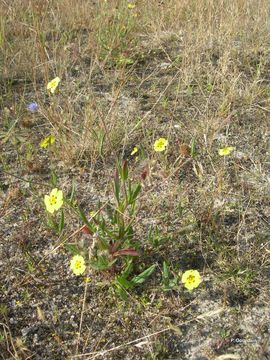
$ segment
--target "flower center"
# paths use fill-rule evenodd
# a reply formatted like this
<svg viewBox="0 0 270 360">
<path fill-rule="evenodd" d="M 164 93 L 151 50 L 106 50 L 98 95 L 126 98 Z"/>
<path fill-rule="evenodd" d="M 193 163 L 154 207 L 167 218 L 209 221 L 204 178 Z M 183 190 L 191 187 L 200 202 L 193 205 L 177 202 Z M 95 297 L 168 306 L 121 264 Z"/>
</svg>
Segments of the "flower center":
<svg viewBox="0 0 270 360">
<path fill-rule="evenodd" d="M 79 261 L 76 261 L 75 266 L 76 269 L 80 269 L 81 267 L 81 261 L 77 260 Z"/>
<path fill-rule="evenodd" d="M 187 282 L 190 283 L 194 283 L 195 281 L 195 276 L 193 275 L 189 275 L 187 279 Z"/>
<path fill-rule="evenodd" d="M 57 197 L 53 195 L 51 195 L 50 200 L 50 205 L 55 205 L 57 202 Z"/>
</svg>

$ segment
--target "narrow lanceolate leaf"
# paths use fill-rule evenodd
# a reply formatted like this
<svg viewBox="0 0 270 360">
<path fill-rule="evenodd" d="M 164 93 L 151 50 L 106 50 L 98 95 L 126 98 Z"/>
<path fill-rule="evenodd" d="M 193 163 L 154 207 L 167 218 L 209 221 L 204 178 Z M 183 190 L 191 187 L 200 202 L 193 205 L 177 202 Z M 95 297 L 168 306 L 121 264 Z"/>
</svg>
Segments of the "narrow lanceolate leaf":
<svg viewBox="0 0 270 360">
<path fill-rule="evenodd" d="M 61 210 L 61 215 L 59 225 L 59 232 L 61 233 L 63 231 L 65 222 L 64 216 L 64 212 L 62 208 Z"/>
<path fill-rule="evenodd" d="M 85 214 L 83 210 L 79 208 L 78 207 L 79 214 L 85 225 L 87 225 L 90 229 L 91 227 L 91 225 L 87 219 Z"/>
<path fill-rule="evenodd" d="M 119 205 L 120 199 L 120 183 L 118 173 L 118 171 L 117 171 L 114 178 L 114 192 L 116 199 Z"/>
<path fill-rule="evenodd" d="M 116 253 L 121 244 L 121 241 L 118 240 L 114 242 L 113 245 L 110 246 L 109 251 L 112 255 L 113 254 Z"/>
<path fill-rule="evenodd" d="M 130 186 L 129 189 L 129 193 L 128 200 L 129 204 L 132 204 L 136 199 L 138 195 L 141 190 L 141 184 L 137 184 L 135 188 Z"/>
<path fill-rule="evenodd" d="M 122 249 L 113 253 L 113 256 L 119 256 L 123 255 L 134 256 L 139 256 L 139 253 L 134 249 Z"/>
<path fill-rule="evenodd" d="M 117 280 L 117 284 L 121 285 L 123 288 L 128 289 L 131 287 L 132 287 L 132 283 L 126 279 L 126 278 L 122 276 L 118 276 L 116 282 Z"/>
<path fill-rule="evenodd" d="M 103 148 L 106 135 L 106 133 L 101 133 L 98 140 L 99 140 L 99 153 L 101 157 L 103 153 Z"/>
<path fill-rule="evenodd" d="M 99 270 L 104 270 L 109 268 L 113 265 L 116 260 L 110 262 L 105 256 L 100 256 L 96 259 L 94 259 L 91 261 L 91 265 L 94 269 Z"/>
<path fill-rule="evenodd" d="M 134 268 L 133 259 L 129 259 L 125 268 L 122 272 L 121 276 L 126 278 L 132 273 Z"/>
<path fill-rule="evenodd" d="M 133 193 L 133 198 L 134 200 L 138 197 L 137 196 L 141 190 L 141 184 L 138 184 L 136 188 Z"/>
<path fill-rule="evenodd" d="M 169 279 L 169 271 L 167 263 L 164 261 L 163 264 L 163 279 L 165 283 L 167 283 Z"/>
<path fill-rule="evenodd" d="M 57 187 L 58 183 L 58 178 L 55 172 L 53 171 L 51 175 L 51 177 L 50 181 L 53 187 Z"/>
<path fill-rule="evenodd" d="M 152 274 L 156 267 L 156 265 L 153 265 L 151 266 L 140 274 L 134 277 L 133 277 L 131 281 L 133 285 L 136 285 L 141 284 Z"/>
<path fill-rule="evenodd" d="M 116 284 L 115 287 L 116 292 L 120 297 L 123 301 L 128 301 L 129 299 L 128 293 L 127 290 L 124 289 L 120 284 Z"/>
<path fill-rule="evenodd" d="M 74 179 L 72 181 L 72 188 L 70 198 L 69 200 L 72 205 L 73 202 L 75 197 L 76 187 L 76 183 Z"/>
<path fill-rule="evenodd" d="M 126 159 L 123 164 L 122 173 L 123 179 L 125 182 L 128 178 L 128 163 Z"/>
<path fill-rule="evenodd" d="M 77 245 L 69 243 L 68 244 L 64 244 L 64 248 L 69 251 L 72 255 L 76 255 L 80 253 L 80 251 Z"/>
</svg>

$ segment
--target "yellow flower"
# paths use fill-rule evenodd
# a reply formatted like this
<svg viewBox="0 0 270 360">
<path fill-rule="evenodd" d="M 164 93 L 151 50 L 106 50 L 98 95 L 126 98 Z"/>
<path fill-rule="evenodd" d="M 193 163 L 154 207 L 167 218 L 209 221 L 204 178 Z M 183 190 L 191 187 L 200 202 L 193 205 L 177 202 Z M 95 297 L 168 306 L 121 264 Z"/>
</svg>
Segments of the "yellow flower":
<svg viewBox="0 0 270 360">
<path fill-rule="evenodd" d="M 168 140 L 164 138 L 159 138 L 159 139 L 155 141 L 154 146 L 154 150 L 157 152 L 161 152 L 165 150 L 168 144 Z"/>
<path fill-rule="evenodd" d="M 47 84 L 47 90 L 49 90 L 53 95 L 55 91 L 58 86 L 59 82 L 60 82 L 60 78 L 58 77 L 56 77 Z"/>
<path fill-rule="evenodd" d="M 45 138 L 40 142 L 40 146 L 41 148 L 45 148 L 49 146 L 50 145 L 52 145 L 55 141 L 55 137 L 53 135 L 49 135 L 49 136 Z"/>
<path fill-rule="evenodd" d="M 73 272 L 75 275 L 79 275 L 83 274 L 86 268 L 85 262 L 84 258 L 80 255 L 74 255 L 70 262 L 70 267 Z"/>
<path fill-rule="evenodd" d="M 60 209 L 63 204 L 63 195 L 62 191 L 57 189 L 58 188 L 54 188 L 51 192 L 50 195 L 45 195 L 44 200 L 44 201 L 46 208 L 47 211 L 52 214 L 56 211 Z"/>
<path fill-rule="evenodd" d="M 96 213 L 95 211 L 90 211 L 89 213 L 90 217 L 93 217 L 91 218 L 95 217 Z"/>
<path fill-rule="evenodd" d="M 128 9 L 133 9 L 137 6 L 135 4 L 129 3 L 128 5 Z"/>
<path fill-rule="evenodd" d="M 198 287 L 201 282 L 201 277 L 198 271 L 196 270 L 188 270 L 184 272 L 182 276 L 181 281 L 188 290 L 193 290 L 193 289 Z"/>
<path fill-rule="evenodd" d="M 136 147 L 134 147 L 132 152 L 131 153 L 132 156 L 138 152 L 138 148 Z"/>
<path fill-rule="evenodd" d="M 225 156 L 230 154 L 235 148 L 236 147 L 232 147 L 231 146 L 227 147 L 221 148 L 218 150 L 218 152 L 220 156 Z"/>
</svg>

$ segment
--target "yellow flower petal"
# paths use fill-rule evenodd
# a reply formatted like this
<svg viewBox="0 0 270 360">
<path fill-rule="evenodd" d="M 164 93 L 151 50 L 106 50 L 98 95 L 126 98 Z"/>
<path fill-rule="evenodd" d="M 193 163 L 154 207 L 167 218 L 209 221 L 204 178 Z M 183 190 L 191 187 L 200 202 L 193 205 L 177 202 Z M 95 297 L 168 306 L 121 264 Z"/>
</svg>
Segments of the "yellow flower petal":
<svg viewBox="0 0 270 360">
<path fill-rule="evenodd" d="M 86 268 L 85 262 L 84 258 L 80 255 L 74 255 L 70 262 L 70 267 L 74 274 L 78 276 L 79 275 L 83 274 Z"/>
<path fill-rule="evenodd" d="M 50 196 L 51 195 L 56 196 L 58 192 L 58 189 L 56 188 L 54 188 L 51 192 Z"/>
<path fill-rule="evenodd" d="M 95 217 L 96 213 L 95 211 L 90 211 L 89 213 L 90 217 L 93 217 L 91 218 Z"/>
<path fill-rule="evenodd" d="M 53 135 L 49 135 L 49 136 L 45 138 L 40 142 L 40 146 L 41 148 L 45 148 L 49 146 L 50 145 L 52 145 L 55 141 L 55 137 Z"/>
<path fill-rule="evenodd" d="M 44 204 L 45 202 L 46 209 L 49 213 L 53 213 L 54 212 L 54 208 L 51 206 L 50 201 L 50 197 L 49 195 L 45 195 L 44 200 Z"/>
<path fill-rule="evenodd" d="M 128 9 L 133 9 L 137 6 L 135 4 L 129 3 L 128 5 Z"/>
<path fill-rule="evenodd" d="M 62 80 L 58 77 L 56 77 L 47 84 L 47 90 L 49 90 L 53 95 L 55 91 L 59 84 L 59 82 Z"/>
<path fill-rule="evenodd" d="M 131 153 L 132 156 L 138 152 L 138 148 L 136 147 L 134 147 L 133 151 Z"/>
<path fill-rule="evenodd" d="M 220 148 L 218 151 L 218 152 L 220 156 L 224 156 L 229 155 L 234 149 L 235 151 L 235 147 L 233 147 L 229 146 L 229 147 Z"/>
<path fill-rule="evenodd" d="M 159 138 L 159 139 L 155 141 L 154 146 L 154 150 L 157 152 L 161 152 L 165 150 L 168 144 L 168 140 L 164 138 Z"/>
<path fill-rule="evenodd" d="M 184 272 L 182 276 L 181 281 L 188 290 L 193 290 L 193 289 L 198 287 L 202 280 L 201 281 L 201 277 L 198 271 L 196 270 L 188 270 Z"/>
<path fill-rule="evenodd" d="M 44 201 L 46 209 L 49 213 L 53 214 L 53 213 L 61 208 L 63 204 L 63 193 L 62 191 L 57 189 L 58 188 L 54 188 L 51 192 L 50 195 L 45 195 L 44 197 Z"/>
</svg>

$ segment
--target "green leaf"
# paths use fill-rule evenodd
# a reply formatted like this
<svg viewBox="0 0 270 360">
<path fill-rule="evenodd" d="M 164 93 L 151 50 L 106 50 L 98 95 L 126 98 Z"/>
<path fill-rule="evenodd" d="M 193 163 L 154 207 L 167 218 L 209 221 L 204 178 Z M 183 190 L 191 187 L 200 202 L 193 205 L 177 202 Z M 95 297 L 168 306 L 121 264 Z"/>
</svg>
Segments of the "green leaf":
<svg viewBox="0 0 270 360">
<path fill-rule="evenodd" d="M 141 190 L 142 187 L 141 184 L 138 184 L 132 187 L 130 183 L 129 182 L 128 193 L 128 203 L 131 204 L 135 201 L 138 195 Z"/>
<path fill-rule="evenodd" d="M 115 290 L 118 295 L 122 300 L 127 301 L 129 300 L 128 294 L 126 290 L 124 289 L 123 288 L 120 284 L 115 284 Z"/>
<path fill-rule="evenodd" d="M 85 225 L 87 225 L 91 230 L 92 228 L 92 227 L 89 221 L 88 221 L 84 212 L 80 207 L 78 207 L 79 215 L 83 221 Z"/>
<path fill-rule="evenodd" d="M 126 159 L 123 164 L 122 173 L 123 179 L 125 182 L 128 178 L 128 163 Z"/>
<path fill-rule="evenodd" d="M 106 134 L 105 132 L 103 133 L 101 133 L 98 140 L 99 140 L 99 155 L 102 156 L 103 154 L 103 148 Z"/>
<path fill-rule="evenodd" d="M 74 179 L 72 181 L 72 187 L 71 194 L 69 200 L 71 204 L 73 203 L 75 195 L 76 189 L 76 183 Z"/>
<path fill-rule="evenodd" d="M 115 224 L 115 211 L 110 203 L 108 203 L 105 209 L 107 215 L 110 220 L 111 220 L 112 224 Z"/>
<path fill-rule="evenodd" d="M 120 221 L 118 223 L 118 237 L 119 239 L 123 239 L 125 232 L 125 228 L 124 224 Z"/>
<path fill-rule="evenodd" d="M 164 291 L 168 291 L 172 290 L 174 286 L 176 286 L 178 280 L 177 277 L 170 277 L 171 274 L 168 266 L 166 262 L 164 260 L 163 264 L 162 279 L 163 286 L 162 284 L 162 290 Z"/>
<path fill-rule="evenodd" d="M 110 247 L 108 240 L 100 234 L 99 233 L 98 239 L 98 243 L 100 251 L 101 250 L 108 250 Z"/>
<path fill-rule="evenodd" d="M 124 235 L 129 239 L 132 239 L 134 235 L 134 231 L 132 225 L 130 224 L 128 225 L 126 226 L 128 227 L 126 227 Z"/>
<path fill-rule="evenodd" d="M 106 256 L 102 256 L 100 255 L 96 258 L 98 259 L 92 259 L 91 262 L 91 266 L 95 269 L 100 270 L 104 270 L 109 268 L 113 265 L 116 260 L 110 262 Z"/>
<path fill-rule="evenodd" d="M 60 234 L 62 231 L 63 231 L 65 223 L 64 212 L 62 208 L 61 210 L 60 221 L 59 220 L 58 230 Z"/>
<path fill-rule="evenodd" d="M 51 179 L 50 181 L 53 187 L 57 188 L 58 184 L 58 178 L 55 172 L 53 170 L 51 174 Z"/>
<path fill-rule="evenodd" d="M 161 237 L 158 226 L 157 225 L 155 226 L 151 225 L 148 232 L 148 240 L 154 247 L 158 247 L 164 239 L 164 238 Z"/>
<path fill-rule="evenodd" d="M 152 274 L 156 267 L 156 265 L 154 264 L 140 274 L 132 278 L 131 283 L 134 285 L 142 284 L 148 277 Z"/>
<path fill-rule="evenodd" d="M 48 213 L 47 214 L 47 223 L 50 228 L 57 232 L 58 232 L 58 225 L 55 221 L 52 215 Z"/>
<path fill-rule="evenodd" d="M 119 205 L 120 201 L 120 182 L 118 174 L 118 171 L 117 171 L 114 177 L 114 192 L 116 199 Z"/>
<path fill-rule="evenodd" d="M 73 255 L 76 255 L 80 253 L 80 251 L 77 245 L 70 243 L 66 243 L 68 244 L 64 244 L 64 248 L 68 251 Z"/>
<path fill-rule="evenodd" d="M 138 195 L 141 190 L 142 187 L 141 184 L 137 184 L 137 186 L 134 192 L 133 193 L 133 199 L 135 200 L 136 199 Z"/>
<path fill-rule="evenodd" d="M 178 281 L 176 277 L 175 277 L 171 279 L 170 279 L 167 284 L 163 284 L 162 289 L 163 291 L 168 292 L 166 291 L 170 291 L 177 285 L 177 281 Z"/>
<path fill-rule="evenodd" d="M 162 273 L 164 285 L 166 283 L 168 283 L 169 279 L 169 271 L 167 263 L 164 260 L 163 265 L 163 273 Z"/>
<path fill-rule="evenodd" d="M 134 259 L 130 259 L 130 261 L 129 259 L 125 268 L 121 274 L 121 276 L 127 278 L 132 272 L 134 267 L 133 260 Z"/>
<path fill-rule="evenodd" d="M 124 288 L 127 289 L 131 288 L 134 285 L 123 276 L 118 276 L 116 280 L 119 285 Z"/>
<path fill-rule="evenodd" d="M 118 65 L 132 65 L 134 62 L 134 60 L 130 58 L 126 57 L 122 55 L 120 55 L 118 59 L 116 59 L 117 66 Z"/>
</svg>

